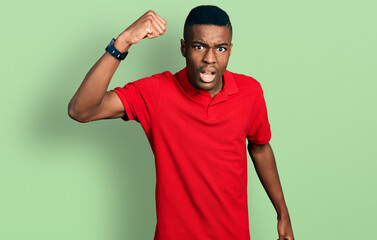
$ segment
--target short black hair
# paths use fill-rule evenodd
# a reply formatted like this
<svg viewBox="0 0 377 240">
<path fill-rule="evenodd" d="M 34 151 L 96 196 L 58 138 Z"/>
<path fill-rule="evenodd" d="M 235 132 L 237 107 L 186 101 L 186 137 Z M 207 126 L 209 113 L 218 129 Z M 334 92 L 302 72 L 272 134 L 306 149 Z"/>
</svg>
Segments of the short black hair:
<svg viewBox="0 0 377 240">
<path fill-rule="evenodd" d="M 225 26 L 229 28 L 232 34 L 232 26 L 228 15 L 225 11 L 218 7 L 213 5 L 202 5 L 196 7 L 191 10 L 186 19 L 184 26 L 184 39 L 188 38 L 187 37 L 188 31 L 193 25 L 210 25 Z"/>
</svg>

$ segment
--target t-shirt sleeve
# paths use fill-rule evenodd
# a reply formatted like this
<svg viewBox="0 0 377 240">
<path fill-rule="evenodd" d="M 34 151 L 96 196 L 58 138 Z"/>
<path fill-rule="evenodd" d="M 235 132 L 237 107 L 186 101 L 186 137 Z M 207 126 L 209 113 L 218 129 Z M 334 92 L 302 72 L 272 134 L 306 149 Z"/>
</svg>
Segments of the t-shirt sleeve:
<svg viewBox="0 0 377 240">
<path fill-rule="evenodd" d="M 123 87 L 116 87 L 113 91 L 117 94 L 121 101 L 124 107 L 126 116 L 121 119 L 126 121 L 131 120 L 135 120 L 140 123 L 146 132 L 148 132 L 157 107 L 159 96 L 159 79 L 154 76 L 150 76 L 152 77 L 143 78 L 133 82 L 128 83 Z"/>
<path fill-rule="evenodd" d="M 270 126 L 268 118 L 267 109 L 264 97 L 263 91 L 259 83 L 258 84 L 257 97 L 253 106 L 250 118 L 250 122 L 251 124 L 247 134 L 247 139 L 253 143 L 258 144 L 265 144 L 269 142 L 271 138 L 271 133 Z"/>
</svg>

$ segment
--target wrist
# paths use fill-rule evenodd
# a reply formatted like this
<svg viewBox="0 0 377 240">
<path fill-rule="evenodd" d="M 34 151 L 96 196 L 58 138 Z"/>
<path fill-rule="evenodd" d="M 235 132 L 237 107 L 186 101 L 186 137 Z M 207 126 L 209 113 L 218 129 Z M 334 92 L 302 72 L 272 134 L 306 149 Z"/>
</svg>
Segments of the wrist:
<svg viewBox="0 0 377 240">
<path fill-rule="evenodd" d="M 277 218 L 280 219 L 289 218 L 289 213 L 287 209 L 286 208 L 277 212 Z"/>
<path fill-rule="evenodd" d="M 126 52 L 130 48 L 132 44 L 128 43 L 127 40 L 120 36 L 118 36 L 115 41 L 113 45 L 114 45 L 114 46 L 118 51 L 122 53 Z"/>
</svg>

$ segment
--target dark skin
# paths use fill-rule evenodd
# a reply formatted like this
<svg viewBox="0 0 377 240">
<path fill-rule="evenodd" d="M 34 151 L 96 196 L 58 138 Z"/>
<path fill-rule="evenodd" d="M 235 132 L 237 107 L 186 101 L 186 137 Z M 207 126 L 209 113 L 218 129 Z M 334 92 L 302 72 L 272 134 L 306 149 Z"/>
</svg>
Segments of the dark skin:
<svg viewBox="0 0 377 240">
<path fill-rule="evenodd" d="M 206 90 L 214 97 L 217 93 L 221 91 L 223 83 L 222 77 L 226 69 L 231 52 L 232 45 L 231 43 L 232 35 L 229 28 L 220 26 L 210 25 L 195 25 L 190 29 L 188 30 L 187 39 L 181 41 L 181 53 L 186 59 L 186 64 L 188 72 L 188 79 L 195 88 Z M 201 80 L 200 71 L 207 70 L 215 75 L 214 80 L 208 83 Z"/>
<path fill-rule="evenodd" d="M 269 143 L 261 145 L 255 144 L 248 142 L 248 150 L 259 178 L 275 209 L 277 213 L 278 224 L 277 228 L 279 237 L 278 240 L 294 240 L 294 237 L 288 210 L 285 201 L 280 182 L 276 164 L 273 152 L 271 147 Z"/>
<path fill-rule="evenodd" d="M 232 42 L 232 34 L 230 28 L 225 26 L 205 25 L 194 25 L 191 29 L 187 29 L 186 39 L 181 41 L 181 50 L 182 54 L 186 59 L 186 64 L 188 72 L 188 78 L 192 85 L 198 89 L 207 90 L 213 97 L 222 90 L 223 82 L 222 76 L 226 69 L 231 54 Z M 273 152 L 269 143 L 261 145 L 254 144 L 250 141 L 248 144 L 248 150 L 259 178 L 277 213 L 278 225 L 278 230 L 279 240 L 294 240 L 290 219 L 287 207 L 285 202 Z M 204 68 L 215 73 L 214 80 L 208 83 L 201 80 L 200 74 Z"/>
<path fill-rule="evenodd" d="M 222 78 L 223 74 L 226 69 L 232 48 L 231 39 L 231 33 L 229 28 L 210 25 L 194 25 L 185 41 L 181 40 L 181 51 L 186 60 L 188 72 L 188 77 L 192 85 L 197 88 L 208 91 L 212 97 L 221 91 L 223 84 Z M 87 74 L 79 88 L 71 100 L 68 107 L 68 113 L 71 118 L 80 122 L 88 122 L 103 119 L 125 117 L 125 111 L 122 103 L 117 95 L 112 91 L 107 91 L 111 78 L 121 62 L 106 52 L 94 65 Z M 288 212 L 284 199 L 271 146 L 269 144 L 257 145 L 249 142 L 248 149 L 259 177 L 278 214 L 278 226 L 279 240 L 287 239 L 292 240 L 294 239 Z M 126 51 L 134 44 L 145 38 L 155 38 L 163 34 L 166 30 L 166 21 L 154 12 L 150 10 L 144 14 L 118 36 L 114 44 L 117 49 L 122 52 Z M 203 71 L 209 76 L 213 73 L 214 77 L 211 81 L 203 81 Z"/>
<path fill-rule="evenodd" d="M 68 113 L 71 118 L 82 123 L 103 119 L 116 118 L 125 117 L 125 111 L 121 101 L 114 91 L 107 91 L 110 81 L 114 74 L 120 63 L 120 60 L 116 59 L 108 53 L 106 51 L 89 71 L 85 77 L 79 88 L 70 101 L 68 108 Z M 119 35 L 114 43 L 115 48 L 121 52 L 125 52 L 133 45 L 146 38 L 152 39 L 164 34 L 166 30 L 166 21 L 152 10 L 149 10 L 133 23 Z"/>
</svg>

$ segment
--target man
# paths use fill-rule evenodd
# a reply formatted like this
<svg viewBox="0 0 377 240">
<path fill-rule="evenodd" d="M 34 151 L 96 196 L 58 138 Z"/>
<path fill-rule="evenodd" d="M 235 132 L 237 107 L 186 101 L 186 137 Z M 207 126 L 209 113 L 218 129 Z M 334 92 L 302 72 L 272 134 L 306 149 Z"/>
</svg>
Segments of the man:
<svg viewBox="0 0 377 240">
<path fill-rule="evenodd" d="M 216 6 L 200 6 L 192 9 L 186 20 L 184 30 L 184 38 L 181 42 L 181 52 L 186 60 L 186 67 L 174 75 L 168 71 L 135 81 L 109 91 L 107 89 L 111 78 L 130 47 L 144 38 L 155 38 L 166 32 L 166 21 L 153 11 L 148 11 L 117 37 L 106 49 L 107 51 L 91 69 L 69 104 L 69 115 L 77 121 L 86 122 L 108 118 L 122 118 L 126 121 L 135 120 L 141 124 L 149 141 L 155 156 L 156 172 L 156 198 L 157 220 L 154 240 L 243 240 L 250 239 L 247 198 L 247 183 L 246 138 L 249 142 L 247 147 L 261 181 L 277 212 L 279 239 L 294 239 L 288 211 L 284 199 L 272 150 L 269 144 L 271 135 L 262 88 L 256 80 L 247 76 L 230 72 L 226 70 L 232 47 L 232 28 L 228 15 Z"/>
</svg>

